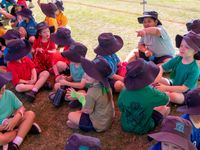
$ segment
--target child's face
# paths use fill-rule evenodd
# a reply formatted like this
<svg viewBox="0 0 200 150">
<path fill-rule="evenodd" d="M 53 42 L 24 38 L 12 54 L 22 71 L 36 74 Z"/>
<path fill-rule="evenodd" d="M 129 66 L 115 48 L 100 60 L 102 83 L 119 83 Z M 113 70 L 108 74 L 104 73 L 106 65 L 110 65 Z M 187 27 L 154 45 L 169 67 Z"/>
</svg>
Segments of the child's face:
<svg viewBox="0 0 200 150">
<path fill-rule="evenodd" d="M 156 27 L 157 25 L 157 21 L 152 18 L 144 18 L 143 24 L 144 28 L 152 27 Z"/>
<path fill-rule="evenodd" d="M 56 10 L 55 14 L 58 15 L 60 12 L 60 10 Z"/>
<path fill-rule="evenodd" d="M 0 90 L 0 99 L 1 99 L 6 87 L 6 85 L 4 85 Z"/>
<path fill-rule="evenodd" d="M 49 39 L 50 37 L 50 32 L 49 28 L 45 28 L 47 29 L 42 29 L 44 30 L 40 31 L 40 35 L 42 38 Z"/>
<path fill-rule="evenodd" d="M 182 40 L 179 50 L 179 55 L 186 58 L 193 57 L 196 52 L 196 51 L 191 48 L 190 47 L 185 41 L 186 40 Z"/>
<path fill-rule="evenodd" d="M 185 150 L 179 146 L 172 143 L 166 142 L 161 142 L 161 144 L 162 150 Z"/>
</svg>

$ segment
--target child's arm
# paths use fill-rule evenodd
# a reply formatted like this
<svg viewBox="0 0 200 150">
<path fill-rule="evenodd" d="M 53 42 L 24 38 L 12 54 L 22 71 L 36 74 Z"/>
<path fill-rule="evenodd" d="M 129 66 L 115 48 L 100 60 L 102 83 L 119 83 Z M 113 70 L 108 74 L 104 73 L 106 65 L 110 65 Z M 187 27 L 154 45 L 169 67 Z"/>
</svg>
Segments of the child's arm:
<svg viewBox="0 0 200 150">
<path fill-rule="evenodd" d="M 40 7 L 41 3 L 40 1 L 42 0 L 38 0 L 37 2 Z"/>
<path fill-rule="evenodd" d="M 9 120 L 8 124 L 6 125 L 5 130 L 10 131 L 12 131 L 23 117 L 24 112 L 25 110 L 24 106 L 21 106 L 16 112 L 13 118 Z"/>
<path fill-rule="evenodd" d="M 135 31 L 137 32 L 137 36 L 142 37 L 146 35 L 152 35 L 157 36 L 161 36 L 161 34 L 160 30 L 156 27 L 149 27 L 147 28 L 142 29 Z"/>
<path fill-rule="evenodd" d="M 155 87 L 155 88 L 163 92 L 171 92 L 182 93 L 186 92 L 189 88 L 188 87 L 184 85 L 180 86 L 172 86 L 161 84 L 156 86 Z"/>
<path fill-rule="evenodd" d="M 12 15 L 1 8 L 0 9 L 0 13 L 4 15 L 6 18 L 11 19 L 15 19 L 15 16 Z"/>
<path fill-rule="evenodd" d="M 117 81 L 118 80 L 122 81 L 123 82 L 124 81 L 124 77 L 120 76 L 121 75 L 114 74 L 111 78 Z"/>
<path fill-rule="evenodd" d="M 29 84 L 33 84 L 36 83 L 37 79 L 37 73 L 35 68 L 33 68 L 31 72 L 31 81 L 30 79 Z"/>
<path fill-rule="evenodd" d="M 0 137 L 1 141 L 0 139 L 0 145 L 4 145 L 7 144 L 13 140 L 16 136 L 17 133 L 14 129 L 14 131 L 3 133 L 5 134 L 0 133 Z"/>
<path fill-rule="evenodd" d="M 83 79 L 79 82 L 70 82 L 65 80 L 61 80 L 58 82 L 62 85 L 64 85 L 75 88 L 82 89 L 84 88 L 86 84 L 86 80 L 84 79 Z"/>
</svg>

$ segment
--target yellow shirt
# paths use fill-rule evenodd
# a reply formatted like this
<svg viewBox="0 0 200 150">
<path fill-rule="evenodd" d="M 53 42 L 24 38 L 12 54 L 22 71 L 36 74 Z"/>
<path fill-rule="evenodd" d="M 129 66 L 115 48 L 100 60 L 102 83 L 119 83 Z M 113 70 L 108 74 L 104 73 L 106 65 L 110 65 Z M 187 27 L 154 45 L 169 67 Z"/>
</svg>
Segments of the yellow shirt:
<svg viewBox="0 0 200 150">
<path fill-rule="evenodd" d="M 60 12 L 56 17 L 57 23 L 59 28 L 60 27 L 66 27 L 66 26 L 68 22 L 67 16 L 64 15 L 63 12 Z"/>
<path fill-rule="evenodd" d="M 56 19 L 51 17 L 46 17 L 44 21 L 46 22 L 48 26 L 54 26 L 55 27 L 55 31 L 56 31 L 58 27 Z"/>
<path fill-rule="evenodd" d="M 2 28 L 0 28 L 0 37 L 4 35 L 5 34 L 7 30 L 6 30 Z"/>
</svg>

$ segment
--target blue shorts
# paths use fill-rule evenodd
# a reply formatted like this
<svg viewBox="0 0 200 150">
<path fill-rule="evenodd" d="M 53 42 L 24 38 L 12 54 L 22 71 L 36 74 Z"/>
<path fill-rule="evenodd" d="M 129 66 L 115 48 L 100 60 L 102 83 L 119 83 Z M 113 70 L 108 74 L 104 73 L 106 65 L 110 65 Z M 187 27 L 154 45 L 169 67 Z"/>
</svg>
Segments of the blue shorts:
<svg viewBox="0 0 200 150">
<path fill-rule="evenodd" d="M 89 117 L 89 114 L 83 113 L 82 112 L 79 124 L 79 128 L 84 131 L 87 132 L 92 131 L 96 131 L 94 128 L 92 123 Z"/>
</svg>

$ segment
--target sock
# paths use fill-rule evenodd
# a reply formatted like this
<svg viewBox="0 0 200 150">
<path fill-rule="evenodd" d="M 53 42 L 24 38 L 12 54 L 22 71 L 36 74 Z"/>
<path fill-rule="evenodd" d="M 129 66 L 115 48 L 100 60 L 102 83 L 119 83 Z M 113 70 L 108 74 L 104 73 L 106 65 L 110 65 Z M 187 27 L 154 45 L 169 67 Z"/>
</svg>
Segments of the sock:
<svg viewBox="0 0 200 150">
<path fill-rule="evenodd" d="M 8 150 L 8 144 L 4 145 L 3 146 L 3 150 Z"/>
<path fill-rule="evenodd" d="M 21 136 L 16 136 L 16 137 L 13 141 L 13 143 L 17 144 L 19 147 L 23 141 L 23 138 L 19 137 Z"/>
<path fill-rule="evenodd" d="M 36 93 L 38 92 L 38 89 L 37 88 L 33 88 L 32 91 Z"/>
</svg>

